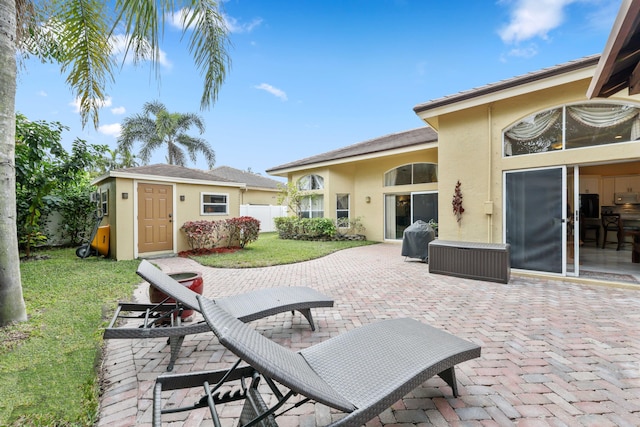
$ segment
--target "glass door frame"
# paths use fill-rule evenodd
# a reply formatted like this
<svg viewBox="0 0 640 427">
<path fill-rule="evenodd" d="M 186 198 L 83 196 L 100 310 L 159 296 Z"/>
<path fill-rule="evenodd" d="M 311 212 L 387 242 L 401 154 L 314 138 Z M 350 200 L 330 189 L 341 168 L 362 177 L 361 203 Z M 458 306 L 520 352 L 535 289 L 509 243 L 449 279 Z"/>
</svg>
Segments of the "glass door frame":
<svg viewBox="0 0 640 427">
<path fill-rule="evenodd" d="M 530 172 L 556 169 L 560 169 L 562 178 L 561 187 L 561 216 L 560 220 L 561 224 L 560 230 L 561 234 L 561 272 L 554 272 L 537 270 L 545 274 L 563 276 L 567 276 L 567 225 L 568 221 L 567 214 L 567 165 L 560 166 L 554 166 L 503 171 L 503 191 L 502 195 L 503 213 L 502 211 L 503 218 L 502 227 L 503 243 L 507 243 L 507 204 L 507 175 L 514 173 Z M 576 238 L 577 233 L 574 233 L 574 248 L 579 247 L 579 239 Z M 578 265 L 579 253 L 575 252 L 574 259 L 574 264 Z M 574 179 L 574 188 L 578 188 L 578 180 L 576 176 Z M 574 208 L 575 206 L 575 200 L 579 196 L 574 192 Z M 535 270 L 524 270 L 527 271 L 537 271 Z"/>
</svg>

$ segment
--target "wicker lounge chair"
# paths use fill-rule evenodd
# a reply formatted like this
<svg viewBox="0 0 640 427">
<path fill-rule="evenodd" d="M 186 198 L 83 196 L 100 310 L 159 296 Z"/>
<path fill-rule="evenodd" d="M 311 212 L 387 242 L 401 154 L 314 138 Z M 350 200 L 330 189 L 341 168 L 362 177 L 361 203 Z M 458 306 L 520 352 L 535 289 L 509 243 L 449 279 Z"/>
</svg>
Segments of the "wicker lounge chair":
<svg viewBox="0 0 640 427">
<path fill-rule="evenodd" d="M 120 303 L 109 325 L 102 336 L 106 339 L 168 338 L 171 349 L 171 357 L 167 370 L 171 371 L 177 358 L 185 336 L 191 334 L 210 332 L 210 328 L 204 321 L 191 324 L 182 323 L 179 313 L 185 309 L 199 310 L 197 294 L 179 283 L 147 261 L 143 260 L 138 267 L 137 274 L 177 302 L 169 304 L 158 304 Z M 316 330 L 310 308 L 333 307 L 334 300 L 313 289 L 306 287 L 278 287 L 268 288 L 222 298 L 216 300 L 217 304 L 233 316 L 243 322 L 247 322 L 289 311 L 299 311 L 308 321 L 312 330 Z M 140 319 L 140 325 L 119 327 L 116 325 L 126 319 Z"/>
<path fill-rule="evenodd" d="M 345 417 L 335 422 L 332 426 L 360 426 L 383 411 L 425 381 L 437 374 L 449 384 L 454 395 L 458 395 L 454 365 L 480 356 L 481 350 L 479 346 L 412 319 L 405 318 L 381 321 L 363 326 L 297 352 L 282 347 L 231 316 L 214 301 L 199 297 L 203 316 L 222 344 L 240 358 L 231 369 L 187 374 L 164 374 L 157 377 L 154 389 L 153 426 L 161 426 L 163 414 L 208 407 L 216 426 L 220 425 L 216 406 L 232 401 L 245 400 L 238 425 L 277 426 L 276 417 L 287 410 L 286 400 L 297 394 L 304 396 L 301 402 L 314 401 L 345 412 Z M 204 396 L 192 406 L 176 408 L 169 405 L 162 409 L 162 391 L 204 387 Z M 277 399 L 277 403 L 268 408 L 257 389 L 260 379 L 264 379 Z M 274 382 L 286 387 L 289 391 L 283 391 Z M 248 364 L 240 366 L 240 359 Z"/>
</svg>

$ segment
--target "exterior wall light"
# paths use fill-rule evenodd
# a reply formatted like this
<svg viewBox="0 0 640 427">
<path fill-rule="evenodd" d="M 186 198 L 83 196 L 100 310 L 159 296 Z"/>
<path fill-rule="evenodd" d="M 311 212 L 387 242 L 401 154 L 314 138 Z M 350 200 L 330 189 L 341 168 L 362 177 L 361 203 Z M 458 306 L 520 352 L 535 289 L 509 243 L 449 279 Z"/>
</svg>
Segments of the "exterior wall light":
<svg viewBox="0 0 640 427">
<path fill-rule="evenodd" d="M 185 195 L 180 195 L 180 201 L 185 201 Z"/>
<path fill-rule="evenodd" d="M 121 196 L 122 196 L 122 199 L 128 199 L 128 194 L 127 192 L 123 192 Z"/>
<path fill-rule="evenodd" d="M 371 201 L 371 197 L 370 196 L 366 196 L 365 198 L 365 202 L 368 203 L 372 202 Z"/>
</svg>

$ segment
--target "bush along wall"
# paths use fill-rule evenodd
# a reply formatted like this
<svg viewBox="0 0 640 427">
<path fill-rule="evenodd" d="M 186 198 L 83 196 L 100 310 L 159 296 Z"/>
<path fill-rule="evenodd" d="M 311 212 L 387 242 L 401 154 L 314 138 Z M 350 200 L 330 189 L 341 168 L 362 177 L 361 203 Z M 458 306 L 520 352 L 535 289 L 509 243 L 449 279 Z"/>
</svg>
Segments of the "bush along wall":
<svg viewBox="0 0 640 427">
<path fill-rule="evenodd" d="M 207 249 L 223 247 L 240 247 L 244 249 L 245 245 L 257 240 L 260 228 L 260 221 L 252 217 L 245 216 L 241 217 L 215 221 L 202 220 L 200 221 L 188 221 L 182 225 L 181 230 L 186 234 L 189 246 L 192 250 L 199 249 Z"/>
<path fill-rule="evenodd" d="M 359 234 L 353 234 L 339 233 L 335 223 L 332 219 L 326 218 L 308 218 L 286 217 L 278 217 L 273 219 L 280 239 L 303 240 L 321 240 L 325 241 L 336 240 L 365 240 L 366 236 Z"/>
</svg>

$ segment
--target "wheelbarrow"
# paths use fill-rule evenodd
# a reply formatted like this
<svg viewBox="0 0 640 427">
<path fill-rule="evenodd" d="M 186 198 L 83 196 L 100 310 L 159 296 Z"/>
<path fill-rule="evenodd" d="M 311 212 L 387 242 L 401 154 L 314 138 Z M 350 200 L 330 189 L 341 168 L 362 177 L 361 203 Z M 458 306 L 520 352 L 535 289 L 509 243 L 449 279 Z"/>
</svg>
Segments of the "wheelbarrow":
<svg viewBox="0 0 640 427">
<path fill-rule="evenodd" d="M 96 255 L 94 256 L 101 255 L 105 256 L 108 255 L 109 247 L 109 225 L 100 226 L 103 216 L 101 210 L 98 210 L 95 215 L 96 221 L 91 234 L 87 242 L 84 243 L 76 249 L 76 255 L 83 259 L 89 256 Z"/>
</svg>

